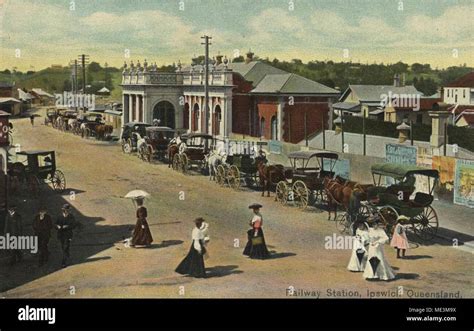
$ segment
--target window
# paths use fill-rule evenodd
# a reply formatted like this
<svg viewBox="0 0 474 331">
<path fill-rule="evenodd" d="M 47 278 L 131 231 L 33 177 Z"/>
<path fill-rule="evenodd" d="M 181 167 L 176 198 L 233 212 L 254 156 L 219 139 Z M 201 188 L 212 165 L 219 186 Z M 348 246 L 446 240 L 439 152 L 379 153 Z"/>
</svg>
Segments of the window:
<svg viewBox="0 0 474 331">
<path fill-rule="evenodd" d="M 274 140 L 278 140 L 278 121 L 276 116 L 273 116 L 271 119 L 271 139 Z"/>
<path fill-rule="evenodd" d="M 265 137 L 265 118 L 263 117 L 261 117 L 260 122 L 260 137 Z"/>
</svg>

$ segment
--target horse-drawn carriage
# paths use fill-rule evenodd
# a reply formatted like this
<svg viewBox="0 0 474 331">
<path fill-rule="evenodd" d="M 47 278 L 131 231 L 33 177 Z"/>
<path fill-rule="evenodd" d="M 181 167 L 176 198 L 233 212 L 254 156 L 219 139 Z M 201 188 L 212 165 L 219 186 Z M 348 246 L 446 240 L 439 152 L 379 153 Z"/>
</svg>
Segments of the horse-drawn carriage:
<svg viewBox="0 0 474 331">
<path fill-rule="evenodd" d="M 295 205 L 302 209 L 305 209 L 309 206 L 319 206 L 327 202 L 327 197 L 323 182 L 325 178 L 333 178 L 335 165 L 338 159 L 338 155 L 334 153 L 307 151 L 297 151 L 289 154 L 288 157 L 292 168 L 285 170 L 285 179 L 277 183 L 276 188 L 276 200 L 285 205 L 289 200 L 294 202 Z M 314 163 L 310 164 L 313 159 L 317 159 L 317 167 Z M 325 166 L 325 160 L 329 160 L 329 165 Z"/>
<path fill-rule="evenodd" d="M 52 126 L 55 127 L 55 122 L 58 116 L 58 110 L 55 108 L 48 108 L 46 112 L 46 115 L 44 120 L 44 124 L 47 126 L 51 123 Z"/>
<path fill-rule="evenodd" d="M 168 146 L 170 142 L 174 136 L 175 130 L 171 128 L 163 126 L 150 126 L 145 128 L 145 134 L 142 141 L 138 144 L 138 153 L 140 158 L 145 161 L 151 162 L 155 158 L 161 161 L 165 160 L 167 154 Z"/>
<path fill-rule="evenodd" d="M 228 184 L 230 188 L 238 189 L 244 180 L 248 187 L 250 185 L 257 182 L 258 178 L 258 167 L 256 156 L 249 153 L 240 153 L 238 154 L 228 155 L 226 158 L 225 163 L 221 164 L 217 167 L 215 176 L 217 184 L 223 185 Z"/>
<path fill-rule="evenodd" d="M 213 142 L 213 138 L 211 135 L 199 133 L 191 133 L 189 134 L 185 134 L 180 137 L 181 143 L 179 146 L 179 151 L 174 156 L 172 165 L 174 169 L 185 173 L 194 167 L 199 171 L 205 170 L 206 162 L 206 155 L 208 155 L 211 149 Z"/>
<path fill-rule="evenodd" d="M 41 184 L 50 183 L 54 191 L 59 192 L 63 192 L 66 188 L 66 180 L 63 172 L 56 168 L 56 164 L 55 151 L 39 151 L 22 151 L 16 153 L 17 158 L 16 162 L 8 164 L 8 173 L 12 182 L 19 184 L 25 183 L 28 187 L 31 193 L 36 197 L 39 193 Z"/>
<path fill-rule="evenodd" d="M 55 119 L 53 127 L 62 131 L 67 131 L 71 130 L 69 124 L 70 120 L 76 120 L 77 118 L 78 113 L 74 110 L 66 109 L 60 109 Z"/>
<path fill-rule="evenodd" d="M 434 199 L 433 194 L 435 188 L 439 180 L 439 173 L 437 170 L 425 168 L 413 165 L 403 165 L 397 164 L 384 163 L 380 164 L 374 164 L 371 168 L 373 178 L 375 186 L 369 189 L 367 193 L 367 201 L 362 201 L 356 216 L 345 215 L 339 218 L 337 223 L 341 232 L 352 227 L 353 218 L 369 222 L 376 218 L 380 219 L 385 226 L 388 235 L 391 235 L 394 227 L 399 219 L 407 225 L 411 225 L 412 232 L 419 238 L 423 240 L 431 240 L 436 235 L 439 225 L 438 215 L 435 210 L 431 205 Z M 426 192 L 416 191 L 416 184 L 421 178 L 425 178 Z M 392 178 L 393 184 L 388 186 L 383 186 L 381 182 L 384 177 Z"/>
<path fill-rule="evenodd" d="M 137 141 L 146 135 L 146 128 L 153 125 L 141 122 L 128 122 L 122 127 L 122 131 L 120 139 L 121 141 L 122 151 L 127 154 L 133 153 L 133 152 L 137 151 Z"/>
<path fill-rule="evenodd" d="M 82 120 L 79 121 L 77 125 L 79 125 L 81 137 L 84 138 L 94 137 L 98 140 L 102 140 L 112 133 L 113 129 L 112 125 L 106 125 L 103 120 L 103 114 L 99 112 L 86 112 L 83 116 Z"/>
</svg>

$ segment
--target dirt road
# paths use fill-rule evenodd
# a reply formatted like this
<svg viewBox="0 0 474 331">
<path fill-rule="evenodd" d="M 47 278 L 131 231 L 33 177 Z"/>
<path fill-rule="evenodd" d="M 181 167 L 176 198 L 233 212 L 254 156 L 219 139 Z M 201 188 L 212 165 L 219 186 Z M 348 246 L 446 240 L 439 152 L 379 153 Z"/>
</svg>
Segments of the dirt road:
<svg viewBox="0 0 474 331">
<path fill-rule="evenodd" d="M 243 297 L 287 297 L 287 287 L 305 290 L 313 297 L 367 297 L 369 290 L 396 296 L 403 285 L 405 298 L 410 293 L 460 292 L 461 297 L 472 297 L 473 254 L 442 243 L 423 246 L 414 241 L 407 260 L 396 260 L 394 250 L 387 245 L 386 253 L 398 276 L 396 280 L 389 282 L 368 282 L 358 273 L 350 273 L 346 268 L 350 255 L 350 250 L 325 248 L 326 237 L 338 234 L 333 222 L 328 222 L 326 214 L 313 210 L 305 212 L 277 204 L 273 198 L 262 197 L 258 191 L 246 189 L 235 191 L 218 185 L 200 174 L 186 175 L 177 173 L 163 164 L 150 164 L 140 161 L 136 156 L 124 155 L 118 144 L 88 140 L 38 124 L 32 128 L 28 119 L 13 120 L 16 131 L 15 142 L 20 144 L 22 149 L 56 149 L 58 167 L 66 174 L 68 191 L 61 196 L 44 189 L 44 200 L 53 215 L 58 215 L 60 206 L 67 201 L 71 204 L 77 217 L 85 226 L 73 239 L 71 266 L 60 269 L 60 256 L 55 236 L 50 243 L 52 255 L 48 266 L 38 267 L 35 258 L 29 255 L 21 264 L 9 268 L 4 262 L 0 267 L 0 290 L 4 297 L 214 297 L 222 298 Z M 210 278 L 194 279 L 175 274 L 174 269 L 189 250 L 193 218 L 203 216 L 210 225 L 210 257 L 206 262 Z M 131 189 L 142 189 L 151 193 L 151 197 L 146 203 L 149 213 L 149 221 L 155 242 L 150 249 L 125 248 L 122 242 L 124 237 L 128 237 L 135 221 L 132 203 L 122 197 Z M 274 258 L 262 261 L 248 259 L 242 255 L 250 213 L 246 206 L 254 202 L 262 203 L 267 242 Z M 25 192 L 15 198 L 28 224 L 40 201 L 31 198 Z"/>
</svg>

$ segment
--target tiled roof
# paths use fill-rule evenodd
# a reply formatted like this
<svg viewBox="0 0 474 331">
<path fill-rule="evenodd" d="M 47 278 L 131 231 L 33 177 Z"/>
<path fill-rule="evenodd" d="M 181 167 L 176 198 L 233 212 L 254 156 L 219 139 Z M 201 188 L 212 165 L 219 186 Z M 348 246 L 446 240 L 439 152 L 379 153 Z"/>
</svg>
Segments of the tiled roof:
<svg viewBox="0 0 474 331">
<path fill-rule="evenodd" d="M 445 86 L 447 87 L 469 87 L 474 88 L 474 71 L 465 75 L 450 83 Z"/>
<path fill-rule="evenodd" d="M 390 85 L 349 85 L 349 89 L 362 101 L 381 101 L 381 95 L 386 94 L 388 95 L 390 91 L 394 94 L 418 94 L 422 95 L 413 85 L 397 87 Z"/>
<path fill-rule="evenodd" d="M 266 74 L 264 77 L 250 93 L 262 93 L 271 94 L 275 93 L 290 94 L 333 94 L 338 95 L 339 91 L 336 90 L 319 83 L 295 74 L 287 73 L 283 74 Z"/>
</svg>

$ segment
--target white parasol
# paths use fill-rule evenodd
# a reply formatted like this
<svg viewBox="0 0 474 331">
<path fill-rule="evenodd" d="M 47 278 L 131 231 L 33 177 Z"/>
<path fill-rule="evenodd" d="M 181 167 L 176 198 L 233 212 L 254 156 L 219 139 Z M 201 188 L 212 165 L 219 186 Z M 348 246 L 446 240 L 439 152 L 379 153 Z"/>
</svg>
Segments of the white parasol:
<svg viewBox="0 0 474 331">
<path fill-rule="evenodd" d="M 141 190 L 133 190 L 129 192 L 125 195 L 125 198 L 132 199 L 134 199 L 133 200 L 142 198 L 142 199 L 146 198 L 150 196 L 150 194 L 145 191 Z"/>
</svg>

